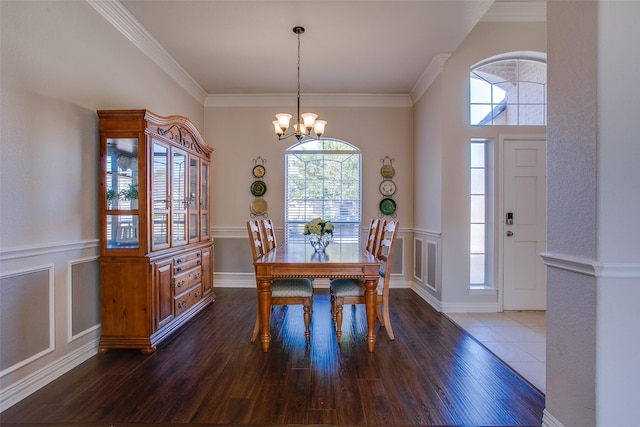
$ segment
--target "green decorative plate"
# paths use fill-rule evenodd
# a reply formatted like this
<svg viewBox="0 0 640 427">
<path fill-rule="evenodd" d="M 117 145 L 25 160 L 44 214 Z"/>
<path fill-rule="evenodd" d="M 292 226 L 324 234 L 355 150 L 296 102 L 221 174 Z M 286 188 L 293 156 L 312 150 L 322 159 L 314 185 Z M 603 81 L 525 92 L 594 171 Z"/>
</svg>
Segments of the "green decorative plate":
<svg viewBox="0 0 640 427">
<path fill-rule="evenodd" d="M 258 197 L 262 196 L 266 193 L 267 189 L 265 182 L 260 180 L 257 180 L 252 183 L 251 188 L 251 192 L 254 196 Z"/>
<path fill-rule="evenodd" d="M 384 198 L 380 203 L 379 207 L 381 212 L 385 215 L 392 215 L 396 210 L 396 204 L 394 200 L 390 198 Z"/>
</svg>

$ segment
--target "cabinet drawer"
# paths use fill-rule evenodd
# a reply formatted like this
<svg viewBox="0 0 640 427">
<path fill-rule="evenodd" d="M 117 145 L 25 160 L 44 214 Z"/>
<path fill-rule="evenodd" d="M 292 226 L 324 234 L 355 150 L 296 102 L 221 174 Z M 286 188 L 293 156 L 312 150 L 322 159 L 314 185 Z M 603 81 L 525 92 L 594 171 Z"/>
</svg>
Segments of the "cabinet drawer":
<svg viewBox="0 0 640 427">
<path fill-rule="evenodd" d="M 202 262 L 201 255 L 201 251 L 196 251 L 174 258 L 174 275 L 190 269 L 196 266 L 200 266 Z"/>
<path fill-rule="evenodd" d="M 202 289 L 200 283 L 184 293 L 174 298 L 175 316 L 178 316 L 199 301 L 202 297 Z"/>
<path fill-rule="evenodd" d="M 201 281 L 202 275 L 202 271 L 200 266 L 198 266 L 189 270 L 174 276 L 173 286 L 174 290 L 174 295 L 178 295 Z"/>
</svg>

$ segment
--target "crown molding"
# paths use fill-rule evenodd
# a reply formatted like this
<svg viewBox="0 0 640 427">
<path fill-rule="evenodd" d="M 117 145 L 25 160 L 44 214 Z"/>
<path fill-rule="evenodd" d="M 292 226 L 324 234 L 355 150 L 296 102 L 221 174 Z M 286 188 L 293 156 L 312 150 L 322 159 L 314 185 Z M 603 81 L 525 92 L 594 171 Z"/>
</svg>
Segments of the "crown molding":
<svg viewBox="0 0 640 427">
<path fill-rule="evenodd" d="M 295 94 L 208 94 L 118 0 L 85 0 L 101 15 L 192 96 L 206 107 L 269 107 L 294 105 Z M 424 93 L 442 71 L 445 63 L 451 54 L 440 54 L 433 58 L 412 89 L 409 94 L 304 94 L 305 104 L 314 107 L 411 107 Z M 515 1 L 495 2 L 483 17 L 480 22 L 546 22 L 546 2 L 542 1 Z"/>
<path fill-rule="evenodd" d="M 305 106 L 310 107 L 387 107 L 393 108 L 404 107 L 411 107 L 413 104 L 411 98 L 408 94 L 303 94 Z M 289 94 L 216 94 L 208 95 L 204 103 L 205 107 L 287 107 L 294 106 L 297 98 L 295 93 Z"/>
<path fill-rule="evenodd" d="M 439 54 L 434 57 L 421 75 L 416 83 L 409 93 L 413 103 L 417 102 L 437 77 L 443 70 L 446 62 L 450 56 L 450 54 Z"/>
<path fill-rule="evenodd" d="M 128 39 L 192 96 L 201 103 L 203 104 L 207 95 L 205 91 L 138 21 L 130 13 L 118 0 L 86 0 L 88 4 L 92 6 L 99 13 L 121 33 Z"/>
<path fill-rule="evenodd" d="M 496 1 L 492 5 L 481 19 L 480 22 L 546 22 L 546 1 Z"/>
</svg>

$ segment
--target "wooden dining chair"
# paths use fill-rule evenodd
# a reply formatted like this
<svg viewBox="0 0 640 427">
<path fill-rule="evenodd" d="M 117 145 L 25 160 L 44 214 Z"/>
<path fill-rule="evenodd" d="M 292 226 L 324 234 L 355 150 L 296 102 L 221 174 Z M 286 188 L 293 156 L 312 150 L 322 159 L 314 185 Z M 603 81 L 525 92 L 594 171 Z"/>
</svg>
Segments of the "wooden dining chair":
<svg viewBox="0 0 640 427">
<path fill-rule="evenodd" d="M 299 304 L 303 305 L 304 314 L 305 334 L 307 345 L 310 341 L 310 325 L 312 312 L 313 294 L 313 280 L 306 278 L 279 278 L 272 281 L 272 292 L 271 305 L 286 305 Z M 253 259 L 254 261 L 268 252 L 265 250 L 266 245 L 263 239 L 264 231 L 261 226 L 261 222 L 256 220 L 247 221 L 247 229 L 251 246 Z M 252 343 L 256 341 L 260 327 L 260 319 L 259 310 L 257 307 L 255 322 L 251 338 Z"/>
<path fill-rule="evenodd" d="M 382 327 L 384 326 L 391 341 L 395 339 L 389 316 L 389 283 L 396 238 L 399 226 L 397 221 L 383 221 L 379 244 L 375 256 L 381 262 L 380 279 L 377 289 L 377 298 L 376 313 Z M 335 323 L 337 340 L 340 341 L 342 333 L 343 304 L 365 304 L 365 285 L 363 279 L 338 278 L 330 280 L 330 290 L 332 317 Z"/>
</svg>

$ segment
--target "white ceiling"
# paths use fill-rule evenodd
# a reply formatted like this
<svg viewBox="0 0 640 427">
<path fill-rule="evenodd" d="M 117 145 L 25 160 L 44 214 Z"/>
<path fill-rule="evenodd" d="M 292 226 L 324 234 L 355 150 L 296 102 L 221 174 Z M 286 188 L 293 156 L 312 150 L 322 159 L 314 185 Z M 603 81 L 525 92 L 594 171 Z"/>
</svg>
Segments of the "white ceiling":
<svg viewBox="0 0 640 427">
<path fill-rule="evenodd" d="M 297 25 L 305 27 L 306 31 L 301 37 L 301 89 L 303 93 L 330 94 L 410 94 L 433 61 L 453 52 L 487 11 L 494 0 L 308 0 L 286 1 L 256 0 L 120 0 L 116 21 L 126 20 L 135 30 L 133 39 L 143 37 L 156 53 L 156 62 L 163 62 L 184 75 L 204 95 L 296 93 L 297 39 L 291 28 Z M 532 2 L 502 2 L 495 5 L 520 5 L 517 13 L 528 12 L 521 7 Z M 96 8 L 114 8 L 112 3 L 94 4 L 100 0 L 88 0 Z M 154 52 L 146 52 L 149 56 L 154 57 Z M 125 33 L 113 20 L 108 18 Z"/>
</svg>

